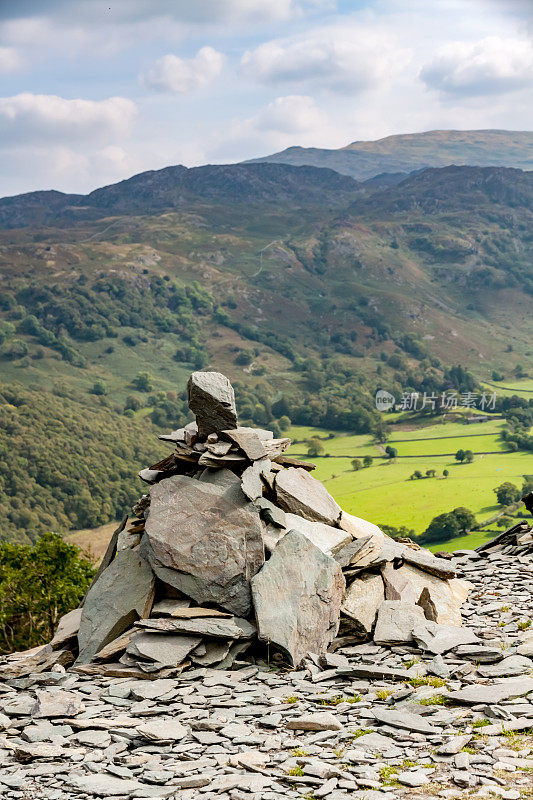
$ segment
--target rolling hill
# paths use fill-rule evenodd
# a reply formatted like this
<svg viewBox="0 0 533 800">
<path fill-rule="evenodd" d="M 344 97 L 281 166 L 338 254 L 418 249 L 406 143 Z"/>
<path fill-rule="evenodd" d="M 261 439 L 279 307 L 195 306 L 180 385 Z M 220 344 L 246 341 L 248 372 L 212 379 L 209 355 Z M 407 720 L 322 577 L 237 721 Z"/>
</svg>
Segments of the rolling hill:
<svg viewBox="0 0 533 800">
<path fill-rule="evenodd" d="M 532 209 L 533 174 L 503 167 L 448 167 L 424 170 L 400 180 L 378 180 L 363 184 L 327 169 L 276 164 L 250 164 L 195 168 L 175 167 L 143 174 L 85 196 L 39 193 L 0 200 L 0 508 L 3 537 L 25 539 L 46 529 L 91 528 L 117 517 L 144 487 L 130 476 L 168 451 L 157 443 L 157 434 L 186 420 L 185 383 L 190 370 L 211 366 L 227 373 L 235 382 L 240 419 L 281 432 L 291 423 L 362 434 L 372 433 L 379 421 L 372 398 L 379 387 L 393 392 L 467 390 L 499 373 L 508 382 L 531 367 L 533 269 Z"/>
<path fill-rule="evenodd" d="M 455 165 L 515 167 L 524 170 L 533 170 L 533 132 L 496 130 L 458 131 L 437 130 L 420 133 L 390 136 L 376 141 L 357 141 L 339 149 L 291 147 L 283 151 L 254 160 L 252 163 L 260 162 L 327 167 L 363 182 L 382 173 L 406 173 L 427 168 Z"/>
</svg>

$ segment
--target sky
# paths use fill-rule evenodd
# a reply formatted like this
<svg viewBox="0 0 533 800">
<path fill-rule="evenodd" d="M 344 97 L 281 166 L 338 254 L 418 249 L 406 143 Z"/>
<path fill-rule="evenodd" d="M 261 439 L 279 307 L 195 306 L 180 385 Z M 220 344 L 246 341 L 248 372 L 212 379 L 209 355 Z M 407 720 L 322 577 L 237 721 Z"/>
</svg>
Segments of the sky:
<svg viewBox="0 0 533 800">
<path fill-rule="evenodd" d="M 227 163 L 265 155 L 292 146 L 339 148 L 353 141 L 435 129 L 533 129 L 533 0 L 0 0 L 0 197 L 44 188 L 83 193 L 142 171 L 177 164 Z"/>
</svg>

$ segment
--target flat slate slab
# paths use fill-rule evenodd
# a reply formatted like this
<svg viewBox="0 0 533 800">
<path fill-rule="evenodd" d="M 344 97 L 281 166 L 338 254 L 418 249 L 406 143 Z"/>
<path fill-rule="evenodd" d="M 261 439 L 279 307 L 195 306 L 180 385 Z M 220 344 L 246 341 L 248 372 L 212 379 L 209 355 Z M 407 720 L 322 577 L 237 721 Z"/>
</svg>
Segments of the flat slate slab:
<svg viewBox="0 0 533 800">
<path fill-rule="evenodd" d="M 422 629 L 426 621 L 422 607 L 415 604 L 399 601 L 390 601 L 386 600 L 379 607 L 374 635 L 374 643 L 389 645 L 412 643 L 413 637 L 413 630 L 417 624 Z"/>
<path fill-rule="evenodd" d="M 441 733 L 439 729 L 433 726 L 422 716 L 404 711 L 377 708 L 372 710 L 373 715 L 377 721 L 390 726 L 415 732 L 429 735 Z"/>
<path fill-rule="evenodd" d="M 323 654 L 337 633 L 339 625 L 340 609 L 345 588 L 345 583 L 341 568 L 335 561 L 324 553 L 302 534 L 296 531 L 290 531 L 278 542 L 270 558 L 252 580 L 252 588 L 259 638 L 280 647 L 287 655 L 293 665 L 298 666 L 309 652 Z"/>
<path fill-rule="evenodd" d="M 297 530 L 305 536 L 327 555 L 334 556 L 347 545 L 352 542 L 352 537 L 345 532 L 339 529 L 321 522 L 314 522 L 292 513 L 285 514 L 285 523 L 287 531 L 293 530 Z"/>
<path fill-rule="evenodd" d="M 469 705 L 475 705 L 485 703 L 493 705 L 514 697 L 520 697 L 533 691 L 533 678 L 527 678 L 525 677 L 518 680 L 507 680 L 497 684 L 491 684 L 487 685 L 475 684 L 465 687 L 459 690 L 445 693 L 447 697 L 454 702 Z"/>
<path fill-rule="evenodd" d="M 145 526 L 147 541 L 146 555 L 159 578 L 200 603 L 214 603 L 231 612 L 246 617 L 251 613 L 251 597 L 249 581 L 258 572 L 264 561 L 263 524 L 255 507 L 245 497 L 239 486 L 225 481 L 220 485 L 183 476 L 175 476 L 160 483 L 152 489 L 150 513 Z"/>
<path fill-rule="evenodd" d="M 124 550 L 117 553 L 114 559 L 88 591 L 83 608 L 78 635 L 79 649 L 78 665 L 89 662 L 95 654 L 129 628 L 135 620 L 148 616 L 153 602 L 155 581 L 151 567 L 135 550 Z"/>
<path fill-rule="evenodd" d="M 341 508 L 327 491 L 323 484 L 312 476 L 305 469 L 290 467 L 279 472 L 276 477 L 275 486 L 278 503 L 286 512 L 291 513 L 312 521 L 322 522 L 334 527 L 341 515 Z"/>
<path fill-rule="evenodd" d="M 137 627 L 156 632 L 204 636 L 216 638 L 240 639 L 252 638 L 256 631 L 255 626 L 246 620 L 234 617 L 228 619 L 219 617 L 209 618 L 204 617 L 193 619 L 164 618 L 139 620 Z"/>
</svg>

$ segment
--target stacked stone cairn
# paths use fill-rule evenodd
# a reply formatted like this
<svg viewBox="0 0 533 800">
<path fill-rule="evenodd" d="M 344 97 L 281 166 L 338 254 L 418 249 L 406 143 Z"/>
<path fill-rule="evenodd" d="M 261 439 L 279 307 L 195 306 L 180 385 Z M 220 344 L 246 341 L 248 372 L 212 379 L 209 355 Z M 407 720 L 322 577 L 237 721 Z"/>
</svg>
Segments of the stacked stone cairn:
<svg viewBox="0 0 533 800">
<path fill-rule="evenodd" d="M 73 668 L 80 673 L 135 677 L 171 677 L 188 668 L 209 667 L 228 669 L 256 659 L 272 660 L 297 668 L 313 662 L 335 666 L 335 650 L 372 639 L 378 645 L 416 644 L 435 654 L 469 641 L 472 634 L 461 627 L 461 606 L 468 594 L 469 584 L 457 578 L 449 558 L 437 557 L 408 540 L 393 541 L 375 525 L 343 511 L 321 483 L 311 475 L 314 465 L 284 455 L 291 440 L 274 438 L 272 432 L 238 425 L 233 388 L 227 378 L 218 372 L 194 372 L 188 381 L 188 403 L 197 420 L 160 438 L 174 445 L 172 454 L 139 474 L 152 488 L 134 506 L 135 520 L 117 530 L 81 608 L 63 617 L 48 656 L 54 663 L 76 660 Z"/>
</svg>

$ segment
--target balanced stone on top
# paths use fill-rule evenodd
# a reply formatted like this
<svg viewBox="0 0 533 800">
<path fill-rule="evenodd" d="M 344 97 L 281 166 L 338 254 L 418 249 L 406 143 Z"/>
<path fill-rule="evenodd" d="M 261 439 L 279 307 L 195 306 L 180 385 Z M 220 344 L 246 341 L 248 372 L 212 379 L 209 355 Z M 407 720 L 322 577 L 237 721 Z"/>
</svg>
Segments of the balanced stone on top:
<svg viewBox="0 0 533 800">
<path fill-rule="evenodd" d="M 217 372 L 197 372 L 191 374 L 187 385 L 188 401 L 189 408 L 196 416 L 199 439 L 205 439 L 211 433 L 218 433 L 227 429 L 233 429 L 237 427 L 237 415 L 233 388 L 227 377 Z"/>
</svg>

